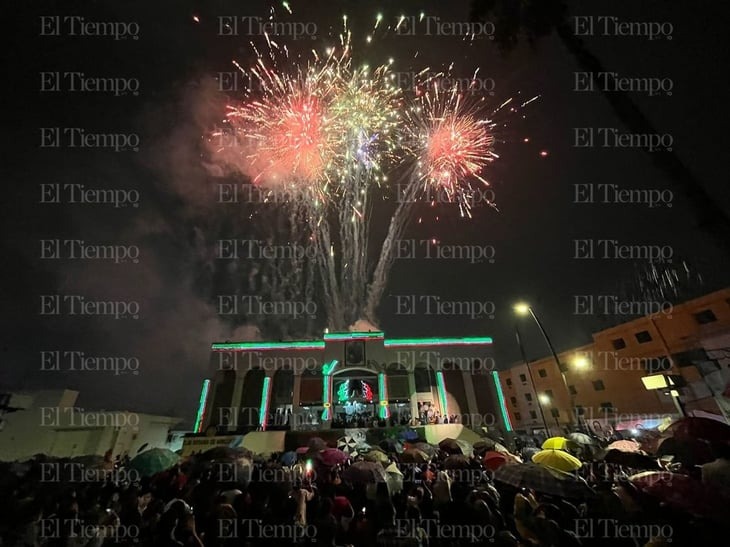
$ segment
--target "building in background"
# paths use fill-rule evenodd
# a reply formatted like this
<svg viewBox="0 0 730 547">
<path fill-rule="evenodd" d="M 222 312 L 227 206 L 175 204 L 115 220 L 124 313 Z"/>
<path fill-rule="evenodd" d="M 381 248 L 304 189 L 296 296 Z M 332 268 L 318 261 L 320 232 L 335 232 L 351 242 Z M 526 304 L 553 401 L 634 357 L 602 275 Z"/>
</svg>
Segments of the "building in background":
<svg viewBox="0 0 730 547">
<path fill-rule="evenodd" d="M 552 356 L 530 362 L 517 364 L 499 373 L 509 413 L 516 430 L 532 434 L 547 427 L 550 433 L 561 433 L 568 425 L 588 428 L 599 433 L 616 428 L 623 429 L 650 428 L 667 419 L 684 413 L 728 420 L 730 407 L 730 289 L 725 289 L 673 306 L 664 305 L 660 312 L 635 319 L 593 334 L 592 343 L 558 353 L 560 368 Z M 657 374 L 678 376 L 684 385 L 678 389 L 680 409 L 671 396 L 659 390 L 647 391 L 641 378 Z"/>
<path fill-rule="evenodd" d="M 391 425 L 427 424 L 433 415 L 473 427 L 490 426 L 500 428 L 505 426 L 498 398 L 490 338 L 440 338 L 386 339 L 383 332 L 350 332 L 346 333 L 326 333 L 321 340 L 281 342 L 230 342 L 213 344 L 211 358 L 215 377 L 204 385 L 197 430 L 213 435 L 244 433 L 254 430 L 314 430 Z"/>
<path fill-rule="evenodd" d="M 103 455 L 110 449 L 113 457 L 128 455 L 133 458 L 138 452 L 157 447 L 177 450 L 182 447 L 184 432 L 172 428 L 181 422 L 179 418 L 138 413 L 126 411 L 87 411 L 76 406 L 79 392 L 70 390 L 47 390 L 34 392 L 6 394 L 7 405 L 15 411 L 3 417 L 3 427 L 0 431 L 0 461 L 26 460 L 37 453 L 55 457 L 72 457 L 84 455 Z"/>
</svg>

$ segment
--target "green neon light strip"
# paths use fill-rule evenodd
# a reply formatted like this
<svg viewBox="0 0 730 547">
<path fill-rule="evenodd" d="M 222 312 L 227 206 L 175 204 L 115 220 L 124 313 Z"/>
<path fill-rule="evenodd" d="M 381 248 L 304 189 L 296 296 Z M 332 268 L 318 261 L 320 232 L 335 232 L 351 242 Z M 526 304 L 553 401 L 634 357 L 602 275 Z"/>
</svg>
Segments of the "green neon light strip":
<svg viewBox="0 0 730 547">
<path fill-rule="evenodd" d="M 270 394 L 270 382 L 271 378 L 269 376 L 265 376 L 263 384 L 262 389 L 260 409 L 259 416 L 259 423 L 263 430 L 265 430 L 267 425 L 269 404 Z"/>
<path fill-rule="evenodd" d="M 444 379 L 443 372 L 437 370 L 436 374 L 437 388 L 440 401 L 441 408 L 441 412 L 443 416 L 448 416 L 448 407 L 446 394 L 445 383 Z"/>
<path fill-rule="evenodd" d="M 194 432 L 199 433 L 202 428 L 206 405 L 209 391 L 210 387 L 210 380 L 205 378 L 203 385 L 199 401 L 199 406 L 197 412 L 196 419 L 194 427 Z"/>
<path fill-rule="evenodd" d="M 503 419 L 505 425 L 506 431 L 511 432 L 512 428 L 511 422 L 506 408 L 505 401 L 497 371 L 492 371 L 492 375 L 495 385 L 497 393 L 498 399 L 499 404 Z"/>
<path fill-rule="evenodd" d="M 329 333 L 325 333 L 323 337 L 324 341 L 340 341 L 364 339 L 384 339 L 384 333 L 380 331 L 375 331 L 373 332 L 349 332 Z"/>
<path fill-rule="evenodd" d="M 338 362 L 337 360 L 333 360 L 328 363 L 324 364 L 322 368 L 323 380 L 323 404 L 326 405 L 321 416 L 322 421 L 326 421 L 330 419 L 331 412 L 329 407 L 332 401 L 332 385 L 331 376 Z"/>
<path fill-rule="evenodd" d="M 321 341 L 294 341 L 290 342 L 247 342 L 225 343 L 213 343 L 211 347 L 212 351 L 239 350 L 259 350 L 263 351 L 270 350 L 293 349 L 301 350 L 314 349 L 324 349 L 325 343 Z"/>
<path fill-rule="evenodd" d="M 384 346 L 389 347 L 417 346 L 422 345 L 434 346 L 443 345 L 478 345 L 493 344 L 492 338 L 488 337 L 470 337 L 466 338 L 418 338 L 396 339 L 384 340 Z"/>
<path fill-rule="evenodd" d="M 387 405 L 388 397 L 386 377 L 384 373 L 378 373 L 378 381 L 379 393 L 380 405 L 379 414 L 380 418 L 385 419 L 390 418 L 390 411 Z"/>
<path fill-rule="evenodd" d="M 239 350 L 259 351 L 276 350 L 320 350 L 325 348 L 325 341 L 337 341 L 379 339 L 383 339 L 384 335 L 381 331 L 369 333 L 329 333 L 324 335 L 324 341 L 261 342 L 213 343 L 210 348 L 214 351 Z M 492 344 L 493 340 L 489 337 L 469 337 L 465 338 L 411 338 L 384 340 L 384 346 L 389 347 L 453 345 L 477 345 Z"/>
</svg>

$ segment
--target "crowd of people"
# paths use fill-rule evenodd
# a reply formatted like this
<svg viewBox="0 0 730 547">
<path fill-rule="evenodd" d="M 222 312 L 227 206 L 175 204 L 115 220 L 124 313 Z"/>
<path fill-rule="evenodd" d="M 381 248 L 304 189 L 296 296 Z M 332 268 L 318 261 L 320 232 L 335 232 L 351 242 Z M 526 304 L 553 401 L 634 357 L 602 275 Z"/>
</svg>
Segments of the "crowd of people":
<svg viewBox="0 0 730 547">
<path fill-rule="evenodd" d="M 608 463 L 586 461 L 582 469 L 592 493 L 578 498 L 549 495 L 537 488 L 515 487 L 498 479 L 477 450 L 460 457 L 460 468 L 449 467 L 450 454 L 435 448 L 427 461 L 409 463 L 399 450 L 385 451 L 388 460 L 373 465 L 353 453 L 348 460 L 329 465 L 316 456 L 323 447 L 310 444 L 311 449 L 289 465 L 282 463 L 281 454 L 272 454 L 266 459 L 238 455 L 223 459 L 191 458 L 151 477 L 115 472 L 98 481 L 47 480 L 43 458 L 34 459 L 21 474 L 8 463 L 0 470 L 0 535 L 3 547 L 193 546 L 198 547 L 299 545 L 368 547 L 520 546 L 646 546 L 721 545 L 728 522 L 676 509 L 636 488 L 627 477 L 637 471 Z M 727 445 L 717 445 L 717 460 L 705 479 L 726 487 L 730 462 Z M 387 480 L 358 478 L 350 468 L 381 467 Z M 520 443 L 522 451 L 537 448 L 529 438 Z"/>
</svg>

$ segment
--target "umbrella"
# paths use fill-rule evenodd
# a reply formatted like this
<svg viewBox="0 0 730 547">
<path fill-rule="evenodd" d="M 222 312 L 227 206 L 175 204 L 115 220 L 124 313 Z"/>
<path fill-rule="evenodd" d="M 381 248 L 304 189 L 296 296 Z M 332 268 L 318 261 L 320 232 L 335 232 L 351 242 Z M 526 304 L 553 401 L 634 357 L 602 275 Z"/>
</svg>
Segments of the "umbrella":
<svg viewBox="0 0 730 547">
<path fill-rule="evenodd" d="M 349 459 L 349 455 L 339 449 L 335 448 L 326 448 L 318 454 L 318 458 L 325 466 L 332 467 L 336 465 L 345 463 Z"/>
<path fill-rule="evenodd" d="M 231 461 L 236 460 L 242 457 L 251 457 L 252 455 L 248 450 L 240 448 L 232 448 L 224 446 L 219 446 L 210 449 L 204 452 L 196 458 L 200 461 L 215 461 L 226 460 Z"/>
<path fill-rule="evenodd" d="M 485 455 L 483 459 L 484 466 L 488 469 L 494 471 L 506 463 L 507 463 L 508 459 L 507 455 L 503 453 L 495 451 L 488 451 Z"/>
<path fill-rule="evenodd" d="M 444 461 L 443 464 L 444 469 L 469 469 L 470 467 L 468 459 L 463 455 L 454 455 L 456 454 L 448 456 Z"/>
<path fill-rule="evenodd" d="M 532 462 L 566 472 L 571 472 L 583 466 L 581 461 L 565 451 L 549 449 L 547 450 L 543 450 L 532 456 Z"/>
<path fill-rule="evenodd" d="M 591 446 L 597 444 L 596 440 L 584 433 L 578 432 L 574 432 L 569 434 L 567 438 L 568 440 L 580 445 L 587 446 Z"/>
<path fill-rule="evenodd" d="M 403 463 L 427 463 L 431 458 L 424 452 L 418 449 L 411 448 L 404 451 L 400 458 Z"/>
<path fill-rule="evenodd" d="M 465 456 L 470 457 L 473 455 L 473 445 L 467 441 L 462 439 L 456 439 L 456 443 L 458 444 L 461 449 L 461 453 Z"/>
<path fill-rule="evenodd" d="M 620 450 L 612 449 L 606 451 L 602 458 L 605 462 L 624 466 L 635 469 L 656 470 L 661 469 L 656 459 L 650 456 L 636 452 L 625 452 Z"/>
<path fill-rule="evenodd" d="M 593 491 L 585 481 L 574 476 L 548 467 L 531 463 L 504 465 L 498 468 L 494 473 L 494 480 L 520 488 L 529 488 L 542 493 L 572 499 L 584 499 L 593 495 Z"/>
<path fill-rule="evenodd" d="M 280 458 L 281 463 L 286 466 L 291 466 L 295 464 L 297 460 L 297 453 L 294 451 L 288 451 L 283 454 Z"/>
<path fill-rule="evenodd" d="M 438 452 L 437 448 L 427 443 L 423 442 L 419 442 L 412 445 L 412 449 L 413 448 L 417 449 L 427 454 L 430 459 L 436 456 Z"/>
<path fill-rule="evenodd" d="M 144 476 L 152 476 L 173 466 L 180 461 L 180 456 L 167 449 L 153 448 L 134 457 L 130 462 L 130 467 L 136 470 Z"/>
<path fill-rule="evenodd" d="M 379 463 L 362 461 L 364 462 L 356 462 L 343 471 L 342 475 L 342 479 L 354 483 L 370 483 L 383 482 L 387 481 L 387 477 L 385 471 Z"/>
<path fill-rule="evenodd" d="M 439 447 L 444 453 L 462 455 L 469 457 L 473 454 L 473 446 L 467 441 L 460 439 L 446 438 L 439 443 Z"/>
<path fill-rule="evenodd" d="M 396 453 L 403 453 L 403 445 L 396 439 L 389 438 L 385 439 L 379 443 L 379 447 L 383 449 L 385 452 Z"/>
<path fill-rule="evenodd" d="M 463 454 L 462 448 L 458 443 L 456 439 L 451 438 L 447 438 L 438 443 L 438 447 L 444 452 L 448 454 Z"/>
<path fill-rule="evenodd" d="M 630 482 L 637 488 L 646 494 L 653 497 L 667 505 L 694 515 L 722 519 L 728 519 L 728 501 L 718 490 L 687 475 L 680 474 L 663 471 L 648 471 L 640 473 L 629 478 Z"/>
<path fill-rule="evenodd" d="M 389 490 L 392 495 L 403 490 L 403 475 L 395 463 L 391 463 L 388 467 L 384 468 L 387 475 L 387 481 Z"/>
<path fill-rule="evenodd" d="M 568 438 L 562 437 L 551 437 L 546 440 L 542 445 L 541 449 L 550 449 L 563 450 L 568 448 L 569 442 Z"/>
<path fill-rule="evenodd" d="M 364 455 L 364 459 L 367 461 L 380 463 L 382 464 L 386 464 L 389 462 L 389 458 L 387 454 L 385 454 L 382 450 L 378 449 L 372 449 Z"/>
<path fill-rule="evenodd" d="M 612 443 L 607 446 L 607 450 L 617 450 L 625 452 L 640 452 L 640 444 L 632 440 L 620 440 Z"/>
<path fill-rule="evenodd" d="M 414 430 L 410 429 L 406 429 L 400 433 L 399 437 L 404 440 L 409 441 L 414 441 L 418 439 L 419 437 L 418 433 Z"/>
<path fill-rule="evenodd" d="M 482 454 L 490 450 L 494 450 L 496 444 L 498 444 L 497 442 L 491 439 L 487 438 L 483 438 L 473 444 L 473 450 L 478 454 Z"/>
<path fill-rule="evenodd" d="M 674 438 L 682 440 L 699 439 L 711 442 L 730 442 L 730 425 L 713 419 L 698 417 L 685 417 L 671 424 L 666 431 L 672 434 Z"/>
<path fill-rule="evenodd" d="M 656 453 L 658 457 L 673 455 L 676 461 L 682 462 L 685 466 L 690 467 L 707 463 L 714 460 L 715 456 L 709 444 L 703 441 L 694 439 L 682 440 L 672 437 L 664 440 L 659 446 Z"/>
<path fill-rule="evenodd" d="M 527 447 L 521 450 L 522 459 L 530 461 L 532 457 L 533 456 L 539 452 L 540 452 L 540 449 L 536 447 Z"/>
<path fill-rule="evenodd" d="M 308 447 L 312 450 L 318 451 L 323 450 L 328 447 L 326 443 L 322 438 L 318 437 L 311 437 L 308 442 Z"/>
<path fill-rule="evenodd" d="M 346 436 L 340 437 L 337 441 L 337 448 L 348 454 L 353 455 L 357 455 L 357 450 L 356 448 L 358 443 L 354 437 L 347 435 Z"/>
</svg>

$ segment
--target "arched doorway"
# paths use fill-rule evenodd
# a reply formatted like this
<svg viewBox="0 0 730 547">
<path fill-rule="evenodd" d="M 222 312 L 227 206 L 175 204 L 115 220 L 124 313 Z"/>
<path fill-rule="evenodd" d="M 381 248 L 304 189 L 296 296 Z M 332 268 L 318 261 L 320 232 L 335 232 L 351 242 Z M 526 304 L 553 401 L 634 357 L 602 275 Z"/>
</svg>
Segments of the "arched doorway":
<svg viewBox="0 0 730 547">
<path fill-rule="evenodd" d="M 378 378 L 376 373 L 366 368 L 350 368 L 335 372 L 333 376 L 332 407 L 332 428 L 362 428 L 377 425 L 379 400 L 378 385 Z"/>
</svg>

